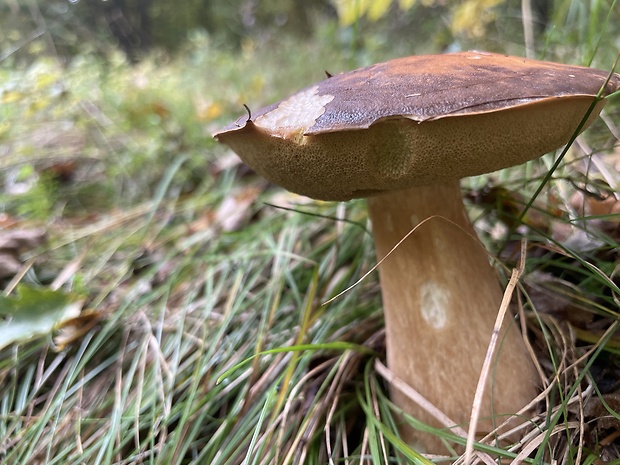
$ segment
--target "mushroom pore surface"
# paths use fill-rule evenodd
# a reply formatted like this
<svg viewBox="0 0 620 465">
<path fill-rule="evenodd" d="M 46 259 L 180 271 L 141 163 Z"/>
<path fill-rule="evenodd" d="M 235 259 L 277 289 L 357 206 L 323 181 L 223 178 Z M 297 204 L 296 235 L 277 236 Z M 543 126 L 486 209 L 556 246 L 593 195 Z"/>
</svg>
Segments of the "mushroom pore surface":
<svg viewBox="0 0 620 465">
<path fill-rule="evenodd" d="M 412 186 L 454 181 L 467 176 L 485 173 L 525 162 L 564 145 L 574 132 L 593 101 L 593 97 L 556 98 L 491 112 L 464 116 L 453 116 L 429 121 L 417 122 L 407 118 L 386 118 L 364 129 L 307 135 L 291 138 L 276 137 L 250 121 L 239 130 L 218 134 L 218 139 L 231 147 L 250 167 L 269 180 L 293 192 L 324 200 L 346 200 Z M 605 101 L 599 101 L 588 123 L 599 113 Z"/>
</svg>

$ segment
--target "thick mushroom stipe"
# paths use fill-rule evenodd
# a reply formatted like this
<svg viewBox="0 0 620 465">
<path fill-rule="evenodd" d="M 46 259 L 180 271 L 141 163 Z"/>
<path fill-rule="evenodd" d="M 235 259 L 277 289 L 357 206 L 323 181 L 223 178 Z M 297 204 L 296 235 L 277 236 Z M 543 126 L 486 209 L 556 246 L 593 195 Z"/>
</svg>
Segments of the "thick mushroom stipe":
<svg viewBox="0 0 620 465">
<path fill-rule="evenodd" d="M 369 214 L 372 221 L 377 258 L 381 259 L 406 235 L 424 219 L 436 216 L 423 224 L 394 251 L 379 267 L 386 325 L 387 362 L 392 372 L 423 395 L 458 425 L 467 429 L 476 387 L 503 294 L 496 274 L 471 225 L 462 201 L 459 182 L 447 184 L 417 187 L 391 192 L 368 199 Z M 539 383 L 516 322 L 509 318 L 503 325 L 498 351 L 486 390 L 478 427 L 480 433 L 492 431 L 494 423 L 501 424 L 508 414 L 513 414 L 535 398 Z M 439 422 L 397 390 L 393 389 L 390 394 L 393 402 L 415 417 L 435 427 L 444 427 Z M 436 437 L 401 427 L 404 438 L 411 444 L 422 444 L 427 451 L 444 451 L 442 444 Z"/>
</svg>

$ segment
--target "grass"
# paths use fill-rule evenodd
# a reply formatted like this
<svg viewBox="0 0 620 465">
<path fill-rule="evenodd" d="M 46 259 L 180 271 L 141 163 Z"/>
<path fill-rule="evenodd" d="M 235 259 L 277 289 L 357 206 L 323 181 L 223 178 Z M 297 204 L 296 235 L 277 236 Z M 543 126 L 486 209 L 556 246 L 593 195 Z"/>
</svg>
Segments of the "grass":
<svg viewBox="0 0 620 465">
<path fill-rule="evenodd" d="M 241 54 L 224 50 L 198 34 L 172 62 L 157 54 L 132 68 L 117 54 L 106 62 L 82 55 L 65 67 L 43 57 L 26 67 L 0 66 L 0 164 L 4 177 L 2 228 L 45 228 L 48 243 L 20 251 L 24 264 L 19 274 L 3 279 L 4 292 L 11 295 L 18 283 L 59 290 L 84 298 L 83 319 L 68 323 L 60 332 L 0 350 L 0 464 L 132 464 L 429 463 L 399 439 L 394 424 L 400 412 L 390 402 L 379 364 L 384 355 L 380 294 L 376 273 L 327 306 L 321 304 L 362 277 L 376 263 L 363 201 L 341 204 L 313 202 L 285 193 L 248 172 L 212 140 L 209 133 L 240 115 L 241 103 L 266 104 L 322 77 L 323 68 L 350 69 L 352 56 L 318 39 L 310 43 L 281 41 L 279 45 L 248 41 Z M 563 160 L 520 225 L 515 220 L 543 180 L 554 160 L 550 157 L 507 172 L 472 179 L 464 187 L 483 238 L 498 255 L 507 277 L 517 261 L 510 253 L 524 234 L 528 241 L 527 264 L 515 303 L 524 311 L 533 348 L 550 383 L 530 434 L 512 452 L 492 445 L 478 446 L 494 457 L 513 458 L 523 450 L 531 463 L 617 463 L 620 457 L 613 438 L 619 421 L 616 388 L 618 380 L 618 249 L 617 218 L 581 210 L 596 205 L 594 196 L 575 197 L 583 191 L 614 195 L 610 181 L 592 169 L 600 154 L 618 152 L 618 143 L 600 120 Z M 595 1 L 588 12 L 577 2 L 558 2 L 543 52 L 547 58 L 609 66 L 619 31 L 603 27 L 608 15 L 617 19 L 618 7 Z M 379 45 L 353 57 L 362 65 L 398 53 L 389 47 Z M 500 253 L 502 234 L 513 224 L 517 229 Z M 608 106 L 608 120 L 618 120 L 617 98 Z M 514 52 L 519 45 L 508 41 L 505 48 Z"/>
</svg>

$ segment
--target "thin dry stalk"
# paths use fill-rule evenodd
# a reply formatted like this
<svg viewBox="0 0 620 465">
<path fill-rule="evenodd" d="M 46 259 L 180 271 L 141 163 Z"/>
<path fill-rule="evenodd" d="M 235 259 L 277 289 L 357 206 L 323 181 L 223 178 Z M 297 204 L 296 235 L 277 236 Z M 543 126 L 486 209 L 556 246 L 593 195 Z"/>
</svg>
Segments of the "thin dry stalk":
<svg viewBox="0 0 620 465">
<path fill-rule="evenodd" d="M 376 389 L 373 383 L 370 387 L 371 388 L 372 404 L 373 408 L 373 412 L 376 418 L 380 420 L 380 413 L 377 401 Z M 382 433 L 380 433 L 379 438 L 381 446 L 381 450 L 383 457 L 384 463 L 389 463 L 388 458 L 387 447 L 385 443 L 385 439 Z"/>
<path fill-rule="evenodd" d="M 505 291 L 495 323 L 493 333 L 487 351 L 474 397 L 465 453 L 465 465 L 470 465 L 473 454 L 476 433 L 484 392 L 491 369 L 502 325 L 510 303 L 513 293 L 524 270 L 525 264 L 526 241 L 521 242 L 521 258 L 518 268 L 513 270 L 510 280 Z"/>
</svg>

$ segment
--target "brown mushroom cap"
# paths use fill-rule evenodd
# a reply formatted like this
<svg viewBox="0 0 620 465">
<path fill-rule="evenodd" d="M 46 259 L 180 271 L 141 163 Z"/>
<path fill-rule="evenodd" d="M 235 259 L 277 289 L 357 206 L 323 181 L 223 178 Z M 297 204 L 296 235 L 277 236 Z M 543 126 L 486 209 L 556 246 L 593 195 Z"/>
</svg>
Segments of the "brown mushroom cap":
<svg viewBox="0 0 620 465">
<path fill-rule="evenodd" d="M 413 186 L 445 182 L 520 164 L 562 146 L 569 140 L 599 92 L 606 96 L 620 88 L 620 76 L 605 71 L 480 52 L 467 52 L 454 54 L 415 56 L 393 60 L 328 78 L 252 115 L 253 121 L 230 125 L 214 136 L 228 145 L 249 165 L 266 178 L 294 192 L 325 200 L 345 200 Z M 588 125 L 605 105 L 602 99 L 592 113 Z"/>
</svg>

